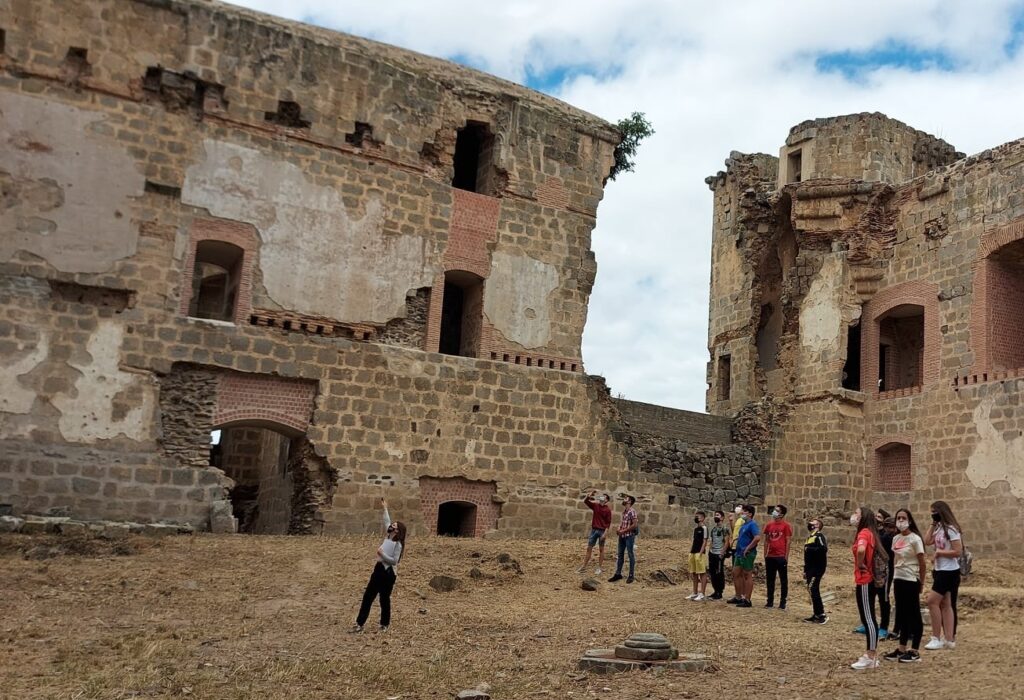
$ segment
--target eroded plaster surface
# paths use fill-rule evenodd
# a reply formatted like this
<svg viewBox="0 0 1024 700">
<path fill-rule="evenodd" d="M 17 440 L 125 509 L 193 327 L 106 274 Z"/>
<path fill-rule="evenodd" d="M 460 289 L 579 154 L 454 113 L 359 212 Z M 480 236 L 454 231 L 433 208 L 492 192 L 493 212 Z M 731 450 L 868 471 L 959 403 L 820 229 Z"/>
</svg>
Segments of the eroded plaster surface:
<svg viewBox="0 0 1024 700">
<path fill-rule="evenodd" d="M 0 359 L 0 413 L 26 414 L 30 411 L 36 397 L 36 392 L 19 384 L 19 377 L 29 373 L 47 358 L 49 347 L 49 339 L 47 335 L 41 335 L 38 341 L 32 346 L 24 343 L 13 355 Z"/>
<path fill-rule="evenodd" d="M 107 271 L 115 261 L 134 255 L 138 235 L 131 223 L 132 198 L 143 194 L 144 179 L 125 150 L 108 141 L 104 133 L 108 128 L 102 115 L 65 104 L 11 92 L 1 92 L 0 103 L 0 260 L 9 260 L 18 250 L 38 255 L 61 271 L 90 273 Z"/>
<path fill-rule="evenodd" d="M 351 322 L 384 323 L 405 314 L 407 290 L 431 285 L 436 274 L 424 236 L 387 234 L 382 231 L 386 211 L 380 197 L 366 196 L 364 213 L 357 217 L 348 211 L 338 190 L 314 184 L 297 166 L 244 146 L 208 139 L 203 144 L 202 159 L 188 168 L 182 193 L 183 202 L 208 209 L 213 215 L 255 225 L 262 239 L 258 260 L 268 295 L 284 309 Z"/>
<path fill-rule="evenodd" d="M 551 334 L 551 313 L 549 296 L 559 285 L 559 276 L 557 267 L 526 256 L 497 251 L 492 256 L 492 266 L 484 294 L 484 313 L 493 326 L 507 339 L 526 348 L 538 348 L 547 345 Z"/>
<path fill-rule="evenodd" d="M 984 397 L 972 413 L 973 422 L 980 438 L 968 460 L 967 476 L 977 488 L 987 488 L 995 481 L 1007 481 L 1012 494 L 1019 498 L 1024 497 L 1024 439 L 1018 431 L 1009 431 L 1017 434 L 1008 436 L 997 428 L 992 419 L 992 412 L 997 403 L 998 395 Z"/>
<path fill-rule="evenodd" d="M 838 256 L 832 255 L 825 258 L 819 272 L 812 282 L 801 308 L 799 317 L 801 346 L 807 352 L 818 354 L 829 351 L 839 352 L 843 325 L 841 301 L 844 287 L 844 278 L 842 260 Z"/>
<path fill-rule="evenodd" d="M 58 424 L 62 436 L 70 442 L 92 442 L 120 437 L 141 441 L 151 438 L 156 402 L 156 385 L 145 375 L 123 371 L 118 367 L 124 330 L 120 323 L 107 319 L 100 322 L 86 345 L 86 358 L 73 358 L 68 363 L 80 373 L 75 382 L 73 395 L 59 394 L 50 401 L 61 413 Z"/>
</svg>

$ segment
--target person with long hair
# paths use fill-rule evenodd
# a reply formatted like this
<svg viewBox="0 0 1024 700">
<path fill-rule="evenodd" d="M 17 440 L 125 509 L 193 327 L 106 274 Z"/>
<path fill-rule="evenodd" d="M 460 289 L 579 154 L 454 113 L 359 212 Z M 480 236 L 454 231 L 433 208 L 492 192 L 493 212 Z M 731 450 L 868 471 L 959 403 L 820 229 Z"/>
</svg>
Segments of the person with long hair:
<svg viewBox="0 0 1024 700">
<path fill-rule="evenodd" d="M 923 631 L 923 624 L 920 608 L 920 596 L 924 589 L 925 549 L 921 534 L 911 512 L 906 508 L 897 510 L 895 520 L 897 533 L 892 540 L 893 558 L 891 568 L 894 572 L 893 584 L 896 626 L 899 630 L 899 645 L 897 649 L 885 655 L 883 659 L 905 663 L 920 662 L 919 650 Z M 908 640 L 911 644 L 911 649 L 907 650 Z"/>
<path fill-rule="evenodd" d="M 855 566 L 854 575 L 856 599 L 861 622 L 865 628 L 867 651 L 850 667 L 856 670 L 876 669 L 879 665 L 877 658 L 878 628 L 871 592 L 874 579 L 874 563 L 876 558 L 887 556 L 880 540 L 875 520 L 875 511 L 861 505 L 850 517 L 850 524 L 856 528 L 857 532 L 852 549 Z"/>
<path fill-rule="evenodd" d="M 962 536 L 963 531 L 947 503 L 941 500 L 931 503 L 932 523 L 924 537 L 924 545 L 934 546 L 933 583 L 926 600 L 931 619 L 932 635 L 925 648 L 929 650 L 954 649 L 956 645 L 957 617 L 957 598 L 961 577 L 959 559 L 963 550 Z"/>
<path fill-rule="evenodd" d="M 407 529 L 405 524 L 399 521 L 392 522 L 388 510 L 386 500 L 381 497 L 380 502 L 383 512 L 383 526 L 386 533 L 385 540 L 376 551 L 376 562 L 369 581 L 365 589 L 353 633 L 361 633 L 368 618 L 373 601 L 379 596 L 380 612 L 380 632 L 386 632 L 390 624 L 391 610 L 391 596 L 397 577 L 397 566 L 404 552 Z"/>
</svg>

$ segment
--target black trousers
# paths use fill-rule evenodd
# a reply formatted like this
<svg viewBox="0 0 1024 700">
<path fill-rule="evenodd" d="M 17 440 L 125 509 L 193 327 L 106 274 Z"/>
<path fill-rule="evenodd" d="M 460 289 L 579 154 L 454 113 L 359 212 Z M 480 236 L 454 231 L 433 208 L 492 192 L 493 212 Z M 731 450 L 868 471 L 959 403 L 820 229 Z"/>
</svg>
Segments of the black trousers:
<svg viewBox="0 0 1024 700">
<path fill-rule="evenodd" d="M 375 598 L 379 595 L 381 614 L 380 623 L 382 627 L 390 625 L 391 609 L 391 596 L 396 580 L 396 575 L 393 569 L 387 568 L 381 563 L 377 562 L 364 592 L 360 609 L 356 621 L 359 626 L 364 625 L 369 616 L 371 606 Z"/>
<path fill-rule="evenodd" d="M 866 584 L 858 584 L 855 588 L 855 594 L 861 623 L 865 627 L 867 650 L 872 651 L 876 650 L 878 642 L 878 629 L 874 606 L 874 597 L 870 592 L 873 586 L 870 582 Z"/>
<path fill-rule="evenodd" d="M 894 578 L 894 571 L 890 568 L 885 587 L 881 588 L 871 585 L 871 596 L 873 601 L 877 598 L 880 617 L 880 625 L 881 629 L 889 630 L 889 624 L 891 620 L 891 609 L 890 594 Z"/>
<path fill-rule="evenodd" d="M 772 605 L 774 601 L 776 575 L 780 579 L 781 586 L 780 605 L 785 605 L 788 595 L 788 563 L 785 557 L 765 557 L 767 602 Z"/>
<path fill-rule="evenodd" d="M 805 579 L 811 599 L 812 605 L 812 614 L 817 617 L 824 617 L 824 607 L 820 591 L 820 587 L 821 581 L 825 572 L 805 572 Z"/>
<path fill-rule="evenodd" d="M 709 572 L 714 594 L 720 595 L 724 592 L 725 586 L 725 573 L 724 564 L 725 558 L 723 554 L 719 554 L 709 553 Z"/>
<path fill-rule="evenodd" d="M 895 613 L 896 625 L 899 629 L 899 641 L 901 646 L 906 646 L 909 640 L 913 649 L 919 649 L 923 633 L 923 623 L 920 606 L 920 583 L 916 581 L 908 581 L 896 579 L 894 583 Z"/>
</svg>

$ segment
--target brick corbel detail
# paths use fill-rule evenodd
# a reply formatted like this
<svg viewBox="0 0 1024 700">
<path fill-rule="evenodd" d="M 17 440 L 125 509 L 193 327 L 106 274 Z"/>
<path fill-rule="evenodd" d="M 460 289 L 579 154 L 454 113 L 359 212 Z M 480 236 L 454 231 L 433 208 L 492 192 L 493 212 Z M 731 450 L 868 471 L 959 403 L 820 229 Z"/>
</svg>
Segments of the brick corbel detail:
<svg viewBox="0 0 1024 700">
<path fill-rule="evenodd" d="M 187 316 L 192 294 L 192 286 L 197 246 L 200 241 L 215 240 L 232 244 L 242 249 L 243 253 L 233 319 L 234 323 L 239 324 L 247 322 L 252 310 L 252 279 L 258 239 L 256 230 L 252 225 L 224 219 L 195 219 L 190 227 L 188 247 L 183 265 L 179 312 L 183 316 Z"/>
<path fill-rule="evenodd" d="M 879 369 L 878 362 L 879 318 L 892 309 L 905 304 L 911 304 L 924 307 L 924 343 L 922 377 L 922 387 L 927 387 L 940 379 L 940 358 L 941 338 L 938 296 L 938 285 L 921 281 L 911 281 L 880 290 L 865 306 L 862 318 L 866 320 L 862 333 L 861 347 L 862 353 L 861 371 L 862 388 L 867 381 L 868 387 L 867 395 L 875 399 L 880 398 L 877 382 Z M 889 398 L 890 394 L 905 396 L 916 392 L 898 390 L 893 392 L 883 392 L 881 398 Z"/>
</svg>

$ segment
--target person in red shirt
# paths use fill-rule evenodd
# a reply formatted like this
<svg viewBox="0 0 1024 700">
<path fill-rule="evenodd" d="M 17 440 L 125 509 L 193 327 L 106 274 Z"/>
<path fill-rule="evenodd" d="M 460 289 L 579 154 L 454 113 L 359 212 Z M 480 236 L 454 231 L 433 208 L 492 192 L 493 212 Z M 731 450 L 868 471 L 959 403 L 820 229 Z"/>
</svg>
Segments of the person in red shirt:
<svg viewBox="0 0 1024 700">
<path fill-rule="evenodd" d="M 584 497 L 584 504 L 593 511 L 592 517 L 591 530 L 584 560 L 578 570 L 579 574 L 584 572 L 591 558 L 595 544 L 599 546 L 599 561 L 594 573 L 599 576 L 602 572 L 606 532 L 611 524 L 612 508 L 608 505 L 610 498 L 606 492 L 596 499 L 597 490 L 593 490 Z"/>
<path fill-rule="evenodd" d="M 785 505 L 780 504 L 773 507 L 771 511 L 771 521 L 763 528 L 763 537 L 766 542 L 765 561 L 767 600 L 765 608 L 774 608 L 776 575 L 780 579 L 781 586 L 779 609 L 783 611 L 786 607 L 788 592 L 788 562 L 790 541 L 793 535 L 792 527 L 785 519 L 788 510 Z"/>
<path fill-rule="evenodd" d="M 874 560 L 876 556 L 885 556 L 885 552 L 880 541 L 875 521 L 874 510 L 861 506 L 850 517 L 850 524 L 858 530 L 853 545 L 855 592 L 860 620 L 866 631 L 867 652 L 850 666 L 856 670 L 878 668 L 879 664 L 877 659 L 878 629 L 871 591 L 874 579 Z"/>
</svg>

